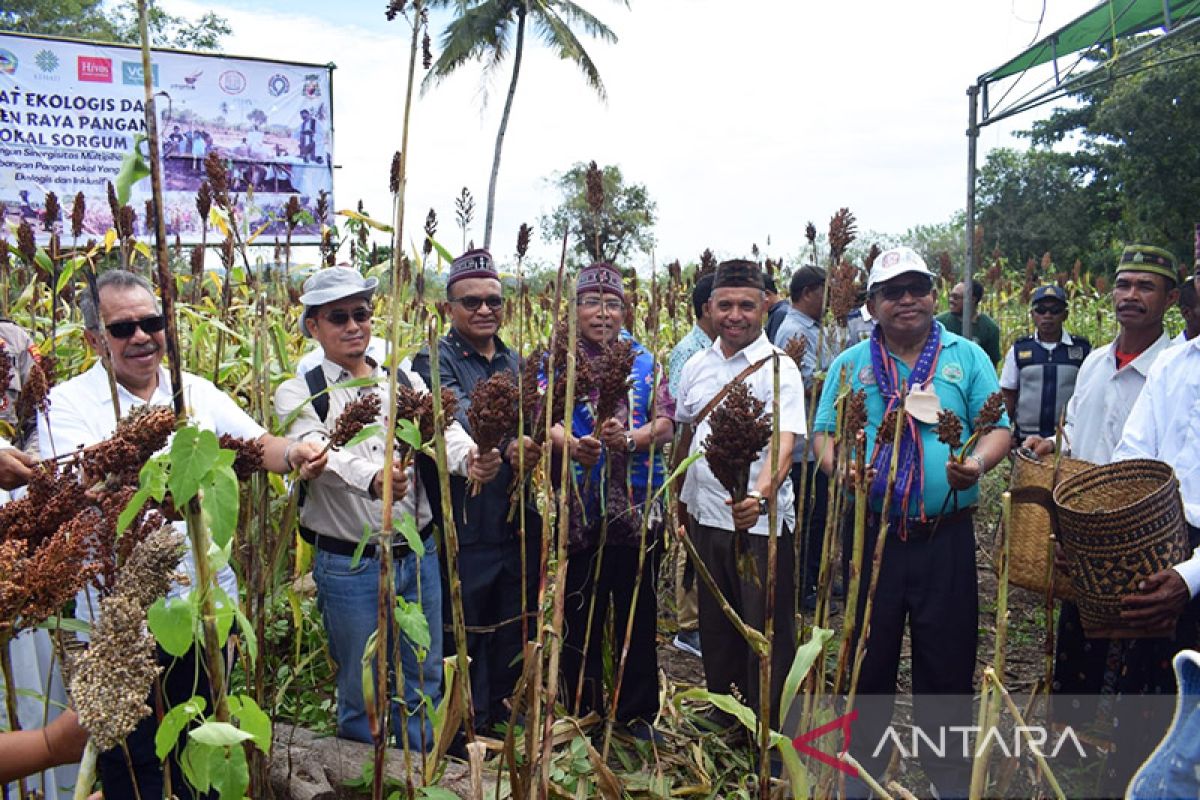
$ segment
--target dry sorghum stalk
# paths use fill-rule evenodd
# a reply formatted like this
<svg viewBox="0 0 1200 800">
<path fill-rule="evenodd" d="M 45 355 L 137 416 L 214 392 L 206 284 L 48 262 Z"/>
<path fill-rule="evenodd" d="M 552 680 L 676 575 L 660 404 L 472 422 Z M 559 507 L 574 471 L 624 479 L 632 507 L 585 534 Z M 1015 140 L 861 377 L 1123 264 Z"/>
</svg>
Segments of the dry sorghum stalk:
<svg viewBox="0 0 1200 800">
<path fill-rule="evenodd" d="M 710 415 L 710 432 L 702 444 L 706 460 L 712 473 L 736 502 L 744 499 L 748 490 L 750 468 L 770 441 L 772 433 L 772 418 L 770 413 L 765 411 L 766 404 L 751 394 L 744 381 L 738 381 L 731 388 L 722 402 Z"/>
<path fill-rule="evenodd" d="M 867 419 L 866 396 L 865 390 L 861 389 L 851 393 L 847 399 L 845 409 L 845 421 L 843 425 L 843 434 L 854 441 L 856 436 L 865 429 Z"/>
<path fill-rule="evenodd" d="M 958 416 L 951 409 L 944 409 L 938 412 L 938 421 L 934 428 L 939 441 L 945 444 L 954 451 L 962 446 L 963 425 Z"/>
<path fill-rule="evenodd" d="M 6 345 L 0 340 L 0 409 L 7 407 L 7 399 L 6 395 L 11 385 L 12 377 L 12 361 L 7 351 Z"/>
<path fill-rule="evenodd" d="M 347 403 L 338 418 L 329 439 L 329 445 L 331 449 L 343 448 L 367 426 L 375 423 L 378 419 L 382 403 L 379 393 L 366 393 Z"/>
<path fill-rule="evenodd" d="M 717 265 L 717 259 L 710 249 L 706 248 L 700 256 L 700 265 L 696 275 L 697 279 L 711 272 L 715 272 Z"/>
<path fill-rule="evenodd" d="M 792 358 L 798 368 L 802 370 L 804 357 L 807 350 L 808 340 L 803 336 L 798 335 L 791 338 L 784 346 L 784 350 L 787 355 Z"/>
<path fill-rule="evenodd" d="M 255 439 L 244 439 L 224 434 L 219 437 L 219 444 L 222 449 L 233 450 L 236 454 L 232 468 L 239 481 L 247 481 L 256 473 L 263 471 L 264 447 Z"/>
<path fill-rule="evenodd" d="M 204 165 L 205 171 L 211 190 L 213 200 L 221 209 L 228 209 L 229 205 L 228 188 L 228 175 L 225 162 L 215 149 L 205 157 Z"/>
<path fill-rule="evenodd" d="M 406 0 L 389 0 L 385 13 L 386 19 L 389 21 L 393 21 L 395 17 L 403 13 Z"/>
<path fill-rule="evenodd" d="M 869 273 L 873 266 L 874 262 L 881 253 L 878 243 L 873 243 L 864 259 L 864 269 L 869 275 Z"/>
<path fill-rule="evenodd" d="M 144 611 L 168 593 L 183 554 L 185 542 L 184 536 L 169 524 L 165 524 L 145 536 L 133 549 L 120 569 L 117 582 L 116 595 L 133 599 Z"/>
<path fill-rule="evenodd" d="M 892 408 L 886 412 L 877 430 L 876 439 L 876 447 L 891 445 L 895 441 L 896 427 L 899 417 L 899 413 L 897 408 Z"/>
<path fill-rule="evenodd" d="M 44 202 L 43 217 L 43 222 L 44 230 L 48 232 L 53 232 L 55 223 L 59 221 L 61 213 L 59 201 L 56 193 L 52 191 L 46 193 Z"/>
<path fill-rule="evenodd" d="M 817 230 L 814 223 L 810 221 L 806 224 L 805 233 L 806 239 L 810 246 L 815 245 L 817 234 Z"/>
<path fill-rule="evenodd" d="M 124 205 L 120 210 L 120 226 L 119 230 L 122 238 L 129 238 L 134 237 L 137 217 L 133 209 L 130 205 Z"/>
<path fill-rule="evenodd" d="M 636 355 L 631 340 L 618 340 L 606 349 L 595 364 L 596 381 L 598 393 L 595 409 L 595 417 L 598 425 L 605 420 L 615 417 L 620 409 L 627 404 L 628 393 L 632 382 L 632 370 Z"/>
<path fill-rule="evenodd" d="M 433 61 L 431 39 L 427 30 L 423 34 L 421 46 L 422 46 L 422 62 L 423 68 L 427 70 L 431 68 Z"/>
<path fill-rule="evenodd" d="M 507 372 L 498 372 L 488 378 L 477 383 L 472 392 L 470 405 L 467 411 L 467 417 L 472 437 L 481 453 L 486 453 L 517 433 L 518 411 L 520 400 L 518 388 L 511 374 Z"/>
<path fill-rule="evenodd" d="M 110 180 L 107 184 L 107 197 L 113 228 L 117 230 L 118 236 L 122 235 L 119 229 L 120 219 L 120 212 L 121 206 L 113 184 Z"/>
<path fill-rule="evenodd" d="M 433 249 L 433 241 L 436 234 L 438 223 L 436 211 L 431 207 L 426 218 L 424 229 L 426 235 L 422 247 L 423 256 L 427 258 Z"/>
<path fill-rule="evenodd" d="M 996 427 L 1004 413 L 1003 395 L 999 392 L 991 393 L 973 422 L 974 433 L 980 436 L 985 435 Z"/>
<path fill-rule="evenodd" d="M 33 469 L 25 496 L 0 507 L 0 540 L 25 540 L 34 550 L 56 532 L 61 525 L 74 517 L 88 502 L 74 470 L 69 468 L 61 471 L 51 467 Z"/>
<path fill-rule="evenodd" d="M 134 598 L 116 595 L 100 600 L 100 617 L 92 630 L 90 647 L 75 661 L 70 687 L 70 694 L 81 725 L 90 735 L 99 750 L 104 751 L 119 745 L 151 710 L 145 702 L 151 686 L 159 671 L 155 657 L 155 641 L 147 629 L 145 612 Z"/>
<path fill-rule="evenodd" d="M 90 551 L 87 526 L 70 520 L 39 545 L 33 545 L 28 540 L 12 539 L 0 545 L 0 630 L 14 631 L 34 627 L 60 611 L 87 583 L 97 570 L 97 566 L 88 562 Z"/>
<path fill-rule="evenodd" d="M 35 359 L 31 364 L 17 400 L 16 412 L 19 419 L 22 423 L 34 420 L 38 413 L 47 414 L 49 409 L 49 382 L 39 362 Z"/>
<path fill-rule="evenodd" d="M 211 184 L 206 180 L 202 180 L 197 190 L 195 202 L 199 217 L 203 225 L 207 226 L 207 223 L 213 200 Z"/>
<path fill-rule="evenodd" d="M 939 271 L 943 281 L 947 285 L 953 285 L 955 275 L 950 255 L 947 251 L 943 251 L 938 254 Z"/>
<path fill-rule="evenodd" d="M 417 423 L 421 434 L 422 442 L 428 442 L 433 438 L 436 428 L 432 393 L 419 391 L 409 387 L 399 386 L 398 391 L 396 415 L 398 419 L 409 420 Z M 447 424 L 453 419 L 458 407 L 457 397 L 452 390 L 443 387 L 441 391 L 443 418 Z"/>
<path fill-rule="evenodd" d="M 86 202 L 83 192 L 78 192 L 74 198 L 70 216 L 71 230 L 73 238 L 77 238 L 81 235 L 86 214 Z"/>
<path fill-rule="evenodd" d="M 856 221 L 854 216 L 848 208 L 840 208 L 830 220 L 829 236 L 830 254 L 831 262 L 836 263 L 840 261 L 846 249 L 856 238 Z"/>
</svg>

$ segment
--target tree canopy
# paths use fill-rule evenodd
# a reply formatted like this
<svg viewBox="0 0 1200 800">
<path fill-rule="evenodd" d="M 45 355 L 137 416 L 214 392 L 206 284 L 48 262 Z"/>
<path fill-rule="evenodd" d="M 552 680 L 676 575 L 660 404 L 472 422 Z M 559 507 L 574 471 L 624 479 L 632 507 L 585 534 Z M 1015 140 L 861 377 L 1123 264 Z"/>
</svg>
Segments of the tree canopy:
<svg viewBox="0 0 1200 800">
<path fill-rule="evenodd" d="M 626 183 L 619 167 L 612 165 L 602 167 L 602 180 L 604 199 L 599 214 L 593 213 L 587 198 L 587 164 L 578 162 L 565 172 L 555 176 L 552 181 L 564 199 L 549 215 L 541 216 L 540 225 L 544 238 L 559 241 L 567 233 L 573 242 L 573 260 L 586 262 L 606 261 L 620 267 L 631 254 L 649 251 L 655 244 L 653 229 L 656 222 L 656 204 L 643 184 Z"/>
<path fill-rule="evenodd" d="M 139 39 L 138 34 L 136 0 L 124 0 L 116 6 L 110 6 L 103 0 L 6 0 L 0 10 L 0 28 L 17 32 L 135 44 Z M 228 21 L 213 12 L 207 12 L 194 21 L 167 12 L 150 0 L 148 20 L 153 45 L 195 50 L 218 50 L 223 38 L 231 33 Z"/>
</svg>

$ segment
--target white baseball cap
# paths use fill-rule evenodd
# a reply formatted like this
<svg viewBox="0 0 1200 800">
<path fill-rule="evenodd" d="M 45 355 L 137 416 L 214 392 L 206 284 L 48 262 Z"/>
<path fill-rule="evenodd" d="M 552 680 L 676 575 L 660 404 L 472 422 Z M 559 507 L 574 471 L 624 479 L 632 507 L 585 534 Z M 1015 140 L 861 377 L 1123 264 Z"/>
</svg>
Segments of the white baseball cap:
<svg viewBox="0 0 1200 800">
<path fill-rule="evenodd" d="M 900 275 L 908 273 L 918 273 L 923 274 L 931 278 L 935 277 L 919 254 L 909 247 L 902 246 L 883 251 L 874 262 L 868 279 L 867 288 L 868 292 L 872 291 L 876 285 L 886 282 Z"/>
</svg>

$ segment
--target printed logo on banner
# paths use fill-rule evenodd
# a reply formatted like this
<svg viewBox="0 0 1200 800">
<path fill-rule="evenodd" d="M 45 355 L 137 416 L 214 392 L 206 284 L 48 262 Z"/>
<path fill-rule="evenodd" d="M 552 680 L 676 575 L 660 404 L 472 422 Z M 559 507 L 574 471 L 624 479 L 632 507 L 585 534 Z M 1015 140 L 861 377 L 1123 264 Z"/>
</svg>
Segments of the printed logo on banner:
<svg viewBox="0 0 1200 800">
<path fill-rule="evenodd" d="M 112 83 L 112 59 L 89 56 L 77 56 L 77 80 L 85 82 L 97 82 Z"/>
<path fill-rule="evenodd" d="M 196 83 L 203 74 L 202 70 L 184 76 L 183 83 L 174 83 L 170 84 L 170 89 L 194 91 L 196 88 Z"/>
<path fill-rule="evenodd" d="M 271 96 L 278 97 L 289 92 L 290 88 L 290 82 L 287 77 L 281 74 L 275 74 L 268 80 L 268 91 Z"/>
<path fill-rule="evenodd" d="M 14 74 L 19 63 L 16 55 L 6 49 L 0 48 L 0 74 Z"/>
<path fill-rule="evenodd" d="M 122 83 L 130 85 L 144 85 L 144 74 L 142 64 L 138 62 L 122 61 Z M 158 86 L 158 64 L 152 64 L 152 85 Z"/>
<path fill-rule="evenodd" d="M 218 83 L 219 87 L 227 94 L 240 94 L 246 87 L 246 78 L 241 72 L 234 70 L 229 70 L 222 73 L 219 78 Z"/>
<path fill-rule="evenodd" d="M 43 49 L 34 55 L 34 62 L 42 73 L 52 73 L 56 71 L 60 64 L 60 59 L 51 50 Z"/>
<path fill-rule="evenodd" d="M 307 74 L 305 77 L 305 82 L 302 89 L 302 94 L 309 99 L 321 97 L 321 91 L 319 81 L 319 75 L 315 74 Z"/>
</svg>

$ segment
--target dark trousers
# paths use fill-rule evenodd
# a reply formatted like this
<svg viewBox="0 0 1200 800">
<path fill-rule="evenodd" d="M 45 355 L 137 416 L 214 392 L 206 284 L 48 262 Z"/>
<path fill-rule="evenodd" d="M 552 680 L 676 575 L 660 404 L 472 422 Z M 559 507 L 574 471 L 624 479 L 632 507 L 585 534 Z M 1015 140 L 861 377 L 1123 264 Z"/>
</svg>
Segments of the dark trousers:
<svg viewBox="0 0 1200 800">
<path fill-rule="evenodd" d="M 972 697 L 978 633 L 978 603 L 973 519 L 967 515 L 941 522 L 931 535 L 909 531 L 906 541 L 893 529 L 885 542 L 878 583 L 872 607 L 871 627 L 857 688 L 859 718 L 854 724 L 850 751 L 875 778 L 883 778 L 891 747 L 876 748 L 892 719 L 902 644 L 906 624 L 911 636 L 913 720 L 934 742 L 944 729 L 948 741 L 955 741 L 948 728 L 975 724 Z M 943 797 L 967 797 L 971 761 L 962 758 L 962 748 L 946 747 L 944 759 L 922 750 L 921 765 Z M 861 633 L 873 551 L 879 530 L 878 518 L 871 513 L 866 532 L 856 637 Z"/>
<path fill-rule="evenodd" d="M 145 800 L 164 797 L 164 774 L 155 750 L 155 736 L 158 729 L 158 708 L 164 713 L 194 696 L 204 697 L 207 714 L 212 712 L 211 689 L 198 646 L 177 660 L 158 647 L 157 652 L 158 664 L 163 667 L 160 678 L 163 696 L 160 702 L 153 687 L 146 703 L 152 710 L 150 715 L 142 719 L 125 741 L 129 752 L 129 764 L 123 750 L 118 746 L 98 755 L 97 771 L 106 798 L 133 798 L 139 796 Z M 179 736 L 176 746 L 167 759 L 171 772 L 171 791 L 179 800 L 190 800 L 195 797 L 216 798 L 215 791 L 198 796 L 185 781 L 178 761 L 188 739 L 186 730 Z M 138 786 L 135 794 L 134 777 Z"/>
<path fill-rule="evenodd" d="M 718 589 L 743 622 L 760 632 L 764 630 L 767 617 L 767 536 L 744 533 L 745 548 L 755 562 L 758 579 L 739 573 L 733 531 L 698 524 L 695 529 L 695 545 L 700 558 L 711 574 Z M 707 689 L 712 693 L 729 694 L 733 685 L 757 714 L 759 707 L 759 660 L 746 641 L 729 620 L 705 581 L 698 577 L 699 624 Z M 792 599 L 795 595 L 794 580 L 794 544 L 791 531 L 785 528 L 777 540 L 776 587 L 773 610 L 774 631 L 771 643 L 770 695 L 773 727 L 778 727 L 779 704 L 785 679 L 796 651 L 795 619 Z"/>
<path fill-rule="evenodd" d="M 633 603 L 633 592 L 638 573 L 639 551 L 636 547 L 609 545 L 600 550 L 593 547 L 571 553 L 567 565 L 564 645 L 561 656 L 564 704 L 580 717 L 594 711 L 605 715 L 604 678 L 606 624 L 611 607 L 613 617 L 611 654 L 614 673 L 619 665 L 629 617 L 633 615 L 633 624 L 615 717 L 618 722 L 628 723 L 638 720 L 652 723 L 659 710 L 658 671 L 656 640 L 656 592 L 658 565 L 661 555 L 660 529 L 654 525 L 646 534 L 649 538 L 635 607 Z M 586 654 L 583 648 L 588 629 L 588 616 L 593 596 L 595 601 Z M 583 688 L 578 708 L 574 703 L 582 670 Z M 597 557 L 600 561 L 598 580 L 595 573 Z"/>
<path fill-rule="evenodd" d="M 533 633 L 534 619 L 522 620 L 522 570 L 519 540 L 506 543 L 466 545 L 460 549 L 458 559 L 464 619 L 467 627 L 467 646 L 471 659 L 471 687 L 476 729 L 485 732 L 497 725 L 508 722 L 509 715 L 504 703 L 511 695 L 522 668 L 523 630 Z M 539 555 L 536 538 L 530 537 L 525 576 L 526 612 L 536 608 L 539 564 Z M 446 654 L 454 652 L 448 581 L 444 581 L 444 620 L 447 625 Z"/>
<path fill-rule="evenodd" d="M 1149 695 L 1175 695 L 1177 685 L 1171 661 L 1178 651 L 1200 647 L 1200 599 L 1194 597 L 1181 614 L 1173 637 L 1126 639 L 1089 638 L 1085 635 L 1077 604 L 1063 600 L 1058 621 L 1052 692 L 1060 698 L 1053 703 L 1054 721 L 1091 734 L 1116 746 L 1106 759 L 1099 785 L 1100 796 L 1122 798 L 1133 775 L 1167 731 L 1173 714 L 1171 704 L 1139 700 Z M 1188 525 L 1190 547 L 1200 545 L 1200 529 Z"/>
<path fill-rule="evenodd" d="M 800 600 L 815 599 L 825 532 L 828 502 L 828 476 L 818 468 L 816 461 L 794 462 L 791 471 L 791 479 L 795 495 L 796 518 L 802 568 L 800 592 Z"/>
</svg>

